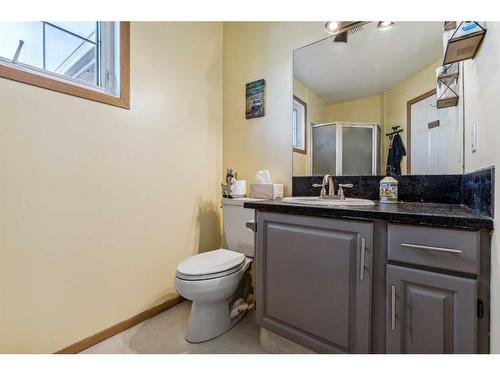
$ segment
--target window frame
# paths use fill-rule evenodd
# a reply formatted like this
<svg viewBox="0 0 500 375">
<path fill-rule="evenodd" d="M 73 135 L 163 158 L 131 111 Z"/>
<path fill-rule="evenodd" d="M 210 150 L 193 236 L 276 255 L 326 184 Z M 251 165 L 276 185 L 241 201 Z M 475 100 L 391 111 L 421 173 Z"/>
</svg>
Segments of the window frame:
<svg viewBox="0 0 500 375">
<path fill-rule="evenodd" d="M 126 109 L 130 109 L 130 22 L 121 20 L 120 24 L 119 69 L 119 89 L 120 95 L 116 96 L 90 87 L 76 82 L 71 82 L 71 79 L 59 78 L 49 72 L 34 73 L 35 69 L 28 68 L 23 66 L 15 66 L 4 64 L 0 64 L 0 77 L 65 94 Z"/>
<path fill-rule="evenodd" d="M 300 104 L 303 108 L 303 124 L 302 128 L 303 134 L 303 143 L 304 147 L 302 148 L 298 147 L 294 144 L 293 140 L 295 137 L 295 133 L 292 137 L 292 148 L 293 152 L 295 152 L 303 154 L 307 154 L 307 104 L 297 96 L 293 95 L 293 102 L 292 111 L 294 111 L 295 109 L 294 101 Z M 301 116 L 297 116 L 297 121 L 298 119 Z M 292 130 L 293 128 L 293 123 L 292 125 Z"/>
</svg>

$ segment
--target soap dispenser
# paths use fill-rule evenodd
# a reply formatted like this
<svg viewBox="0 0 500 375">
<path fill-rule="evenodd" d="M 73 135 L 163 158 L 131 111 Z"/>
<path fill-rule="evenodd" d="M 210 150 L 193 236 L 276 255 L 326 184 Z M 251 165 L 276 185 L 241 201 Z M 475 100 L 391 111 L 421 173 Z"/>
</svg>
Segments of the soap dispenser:
<svg viewBox="0 0 500 375">
<path fill-rule="evenodd" d="M 383 178 L 380 182 L 380 189 L 379 191 L 380 203 L 398 203 L 398 181 L 390 175 Z"/>
</svg>

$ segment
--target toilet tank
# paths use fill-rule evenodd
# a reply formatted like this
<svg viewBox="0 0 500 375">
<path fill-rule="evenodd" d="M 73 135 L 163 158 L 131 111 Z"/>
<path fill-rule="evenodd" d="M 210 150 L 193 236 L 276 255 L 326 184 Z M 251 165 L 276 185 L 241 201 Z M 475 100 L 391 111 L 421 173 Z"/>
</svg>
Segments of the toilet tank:
<svg viewBox="0 0 500 375">
<path fill-rule="evenodd" d="M 255 219 L 254 214 L 254 210 L 243 207 L 244 202 L 261 200 L 262 199 L 248 198 L 222 198 L 223 218 L 223 247 L 230 250 L 244 254 L 249 257 L 254 257 L 254 233 L 244 225 L 248 222 Z"/>
</svg>

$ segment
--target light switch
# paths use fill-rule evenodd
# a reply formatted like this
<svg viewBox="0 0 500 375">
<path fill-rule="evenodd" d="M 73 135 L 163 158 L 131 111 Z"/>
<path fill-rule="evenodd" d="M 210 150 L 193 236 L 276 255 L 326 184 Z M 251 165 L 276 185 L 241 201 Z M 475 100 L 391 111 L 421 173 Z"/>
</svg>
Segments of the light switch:
<svg viewBox="0 0 500 375">
<path fill-rule="evenodd" d="M 476 152 L 477 148 L 477 124 L 475 121 L 472 127 L 471 138 L 471 152 Z"/>
</svg>

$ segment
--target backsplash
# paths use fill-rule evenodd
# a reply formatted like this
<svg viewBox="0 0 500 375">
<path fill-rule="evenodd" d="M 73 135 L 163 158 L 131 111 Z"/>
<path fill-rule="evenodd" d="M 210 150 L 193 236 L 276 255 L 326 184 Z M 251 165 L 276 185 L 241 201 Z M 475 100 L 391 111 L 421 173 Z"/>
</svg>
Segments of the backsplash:
<svg viewBox="0 0 500 375">
<path fill-rule="evenodd" d="M 493 217 L 494 209 L 494 181 L 495 171 L 494 166 L 463 175 L 462 180 L 462 203 L 472 208 L 482 214 Z"/>
<path fill-rule="evenodd" d="M 493 212 L 494 167 L 492 167 L 461 175 L 408 175 L 395 177 L 398 181 L 398 195 L 400 201 L 409 202 L 444 203 L 453 204 L 464 204 L 483 214 L 491 217 Z M 338 184 L 352 183 L 353 187 L 345 190 L 345 195 L 374 200 L 379 200 L 379 182 L 385 176 L 333 176 L 336 188 Z M 321 189 L 312 187 L 313 183 L 322 183 L 322 176 L 303 176 L 299 177 L 293 177 L 292 196 L 314 196 L 319 195 Z"/>
</svg>

